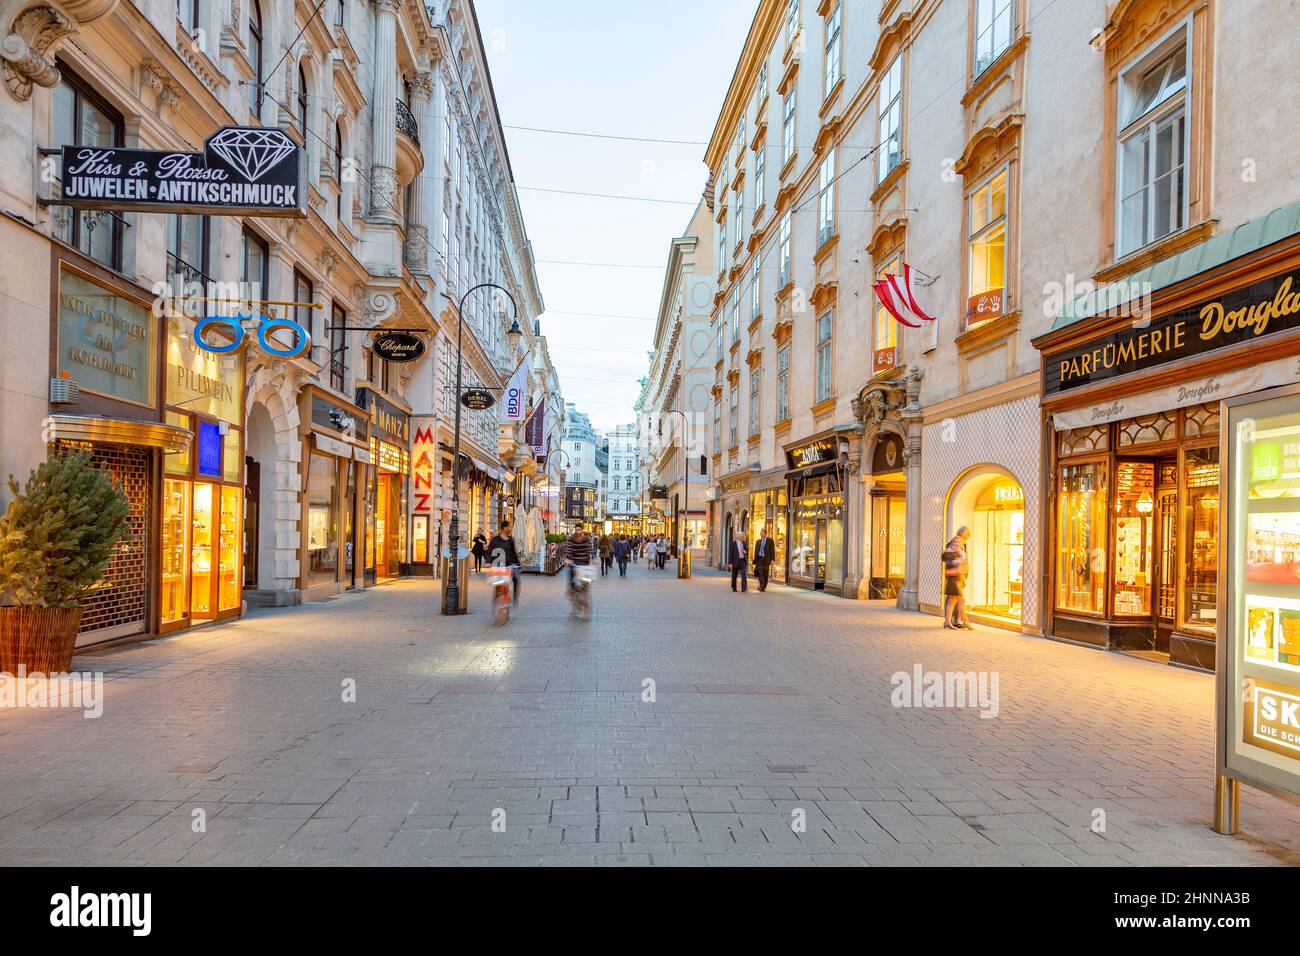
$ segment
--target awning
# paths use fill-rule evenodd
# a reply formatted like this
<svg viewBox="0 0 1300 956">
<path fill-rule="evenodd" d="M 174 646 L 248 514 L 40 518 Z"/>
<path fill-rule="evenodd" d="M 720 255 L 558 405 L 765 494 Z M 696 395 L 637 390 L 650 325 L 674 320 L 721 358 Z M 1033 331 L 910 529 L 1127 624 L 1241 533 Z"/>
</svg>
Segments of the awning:
<svg viewBox="0 0 1300 956">
<path fill-rule="evenodd" d="M 787 481 L 805 477 L 813 477 L 833 473 L 838 471 L 840 466 L 838 462 L 826 462 L 821 464 L 810 466 L 806 468 L 792 470 L 785 473 L 785 478 Z"/>
<path fill-rule="evenodd" d="M 158 448 L 169 454 L 186 452 L 191 446 L 195 435 L 191 430 L 161 423 L 121 420 L 92 416 L 52 415 L 44 420 L 47 442 L 52 443 L 57 441 L 110 443 Z"/>
</svg>

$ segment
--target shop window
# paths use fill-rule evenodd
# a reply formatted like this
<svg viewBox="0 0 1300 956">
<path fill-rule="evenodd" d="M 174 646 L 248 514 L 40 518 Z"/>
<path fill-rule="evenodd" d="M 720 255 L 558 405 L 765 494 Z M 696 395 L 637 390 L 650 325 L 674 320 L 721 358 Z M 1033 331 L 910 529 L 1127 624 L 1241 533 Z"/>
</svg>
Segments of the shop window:
<svg viewBox="0 0 1300 956">
<path fill-rule="evenodd" d="M 53 132 L 56 145 L 118 147 L 123 146 L 123 120 L 121 115 L 64 64 L 59 63 L 61 79 L 54 91 Z M 121 216 L 109 210 L 78 210 L 60 205 L 54 208 L 54 233 L 56 237 L 90 257 L 114 269 L 121 269 L 121 251 L 124 222 Z"/>
<path fill-rule="evenodd" d="M 979 75 L 993 63 L 1009 47 L 1014 30 L 1015 16 L 1014 0 L 976 0 L 975 43 L 975 74 Z"/>
<path fill-rule="evenodd" d="M 311 281 L 303 274 L 295 269 L 293 276 L 294 284 L 294 321 L 306 330 L 313 341 L 319 341 L 314 318 L 315 311 L 311 306 L 313 299 L 313 286 Z"/>
<path fill-rule="evenodd" d="M 1117 445 L 1121 448 L 1144 444 L 1173 440 L 1176 435 L 1176 415 L 1163 412 L 1126 420 L 1120 423 L 1118 430 Z"/>
<path fill-rule="evenodd" d="M 1058 532 L 1057 605 L 1060 609 L 1104 613 L 1107 570 L 1108 507 L 1107 502 L 1107 466 L 1105 462 L 1091 462 L 1063 466 L 1060 470 L 1058 512 Z"/>
<path fill-rule="evenodd" d="M 1121 75 L 1119 113 L 1121 128 L 1119 139 L 1119 256 L 1123 256 L 1185 227 L 1188 201 L 1187 177 L 1189 64 L 1186 37 L 1180 33 L 1170 44 L 1166 44 Z"/>
<path fill-rule="evenodd" d="M 1155 550 L 1155 501 L 1156 467 L 1153 462 L 1122 462 L 1116 468 L 1115 505 L 1115 577 L 1113 614 L 1118 615 L 1148 615 L 1152 613 L 1152 587 Z"/>
<path fill-rule="evenodd" d="M 833 312 L 827 311 L 818 319 L 817 327 L 815 399 L 818 403 L 831 397 L 833 382 L 833 340 L 832 336 L 833 322 Z"/>
<path fill-rule="evenodd" d="M 338 460 L 331 456 L 321 454 L 313 451 L 310 456 L 307 489 L 308 585 L 333 584 L 338 580 L 337 493 Z"/>
<path fill-rule="evenodd" d="M 1085 452 L 1104 451 L 1108 448 L 1109 426 L 1101 425 L 1090 428 L 1082 428 L 1063 431 L 1059 433 L 1059 453 L 1062 457 Z"/>
<path fill-rule="evenodd" d="M 972 194 L 969 209 L 969 284 L 965 326 L 973 328 L 1004 315 L 1006 304 L 1007 214 L 1007 171 L 1004 167 Z"/>
<path fill-rule="evenodd" d="M 1183 626 L 1213 634 L 1217 623 L 1217 588 L 1219 517 L 1219 448 L 1211 447 L 1186 451 L 1185 459 L 1186 488 L 1184 554 L 1185 566 Z"/>
<path fill-rule="evenodd" d="M 876 300 L 874 328 L 873 374 L 894 368 L 897 360 L 897 322 L 877 295 Z M 877 272 L 877 279 L 899 272 L 900 256 L 892 256 Z"/>
<path fill-rule="evenodd" d="M 901 163 L 902 107 L 902 55 L 899 54 L 885 71 L 881 80 L 878 95 L 878 126 L 877 155 L 878 169 L 877 182 L 881 182 Z"/>
</svg>

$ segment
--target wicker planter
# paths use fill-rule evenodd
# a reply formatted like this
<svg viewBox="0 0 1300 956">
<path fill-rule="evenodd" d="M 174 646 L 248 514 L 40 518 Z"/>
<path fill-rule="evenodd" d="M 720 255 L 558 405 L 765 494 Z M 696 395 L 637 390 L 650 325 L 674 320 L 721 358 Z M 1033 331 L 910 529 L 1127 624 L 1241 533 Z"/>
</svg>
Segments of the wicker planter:
<svg viewBox="0 0 1300 956">
<path fill-rule="evenodd" d="M 29 607 L 0 607 L 0 672 L 15 675 L 21 666 L 28 673 L 62 673 L 70 671 L 82 609 L 78 607 L 62 609 L 52 609 Z"/>
</svg>

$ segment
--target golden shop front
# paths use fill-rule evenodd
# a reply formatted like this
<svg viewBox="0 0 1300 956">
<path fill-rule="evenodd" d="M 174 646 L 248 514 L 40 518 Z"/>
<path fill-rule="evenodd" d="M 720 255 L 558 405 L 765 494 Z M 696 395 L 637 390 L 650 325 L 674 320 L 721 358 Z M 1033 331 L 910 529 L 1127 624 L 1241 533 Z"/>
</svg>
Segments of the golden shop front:
<svg viewBox="0 0 1300 956">
<path fill-rule="evenodd" d="M 108 471 L 124 490 L 129 505 L 127 537 L 115 548 L 106 572 L 83 600 L 78 647 L 158 634 L 160 600 L 160 489 L 164 463 L 188 452 L 193 435 L 186 429 L 162 422 L 160 365 L 163 347 L 160 320 L 152 314 L 149 295 L 100 266 L 67 250 L 56 250 L 52 264 L 50 377 L 55 381 L 43 434 L 52 451 L 76 449 L 90 453 L 92 463 Z"/>
<path fill-rule="evenodd" d="M 846 563 L 844 469 L 840 454 L 840 439 L 832 434 L 787 447 L 785 452 L 788 469 L 784 477 L 787 484 L 788 515 L 787 580 L 790 585 L 842 595 Z"/>
<path fill-rule="evenodd" d="M 1221 478 L 1224 403 L 1266 388 L 1300 381 L 1300 244 L 1266 226 L 1253 232 L 1258 245 L 1228 260 L 1225 253 L 1242 249 L 1233 235 L 1210 241 L 1162 272 L 1173 280 L 1153 288 L 1149 275 L 1136 275 L 1127 286 L 1142 293 L 1136 301 L 1110 288 L 1071 304 L 1052 331 L 1033 342 L 1043 355 L 1043 403 L 1048 469 L 1045 634 L 1193 668 L 1214 669 L 1221 628 L 1219 594 L 1227 569 L 1219 544 L 1224 488 Z M 1252 524 L 1247 551 L 1285 575 L 1291 555 L 1300 555 L 1300 511 L 1280 507 Z M 1279 480 L 1258 484 L 1250 497 L 1290 499 L 1284 460 L 1274 466 L 1256 465 L 1255 478 L 1274 468 Z"/>
<path fill-rule="evenodd" d="M 181 453 L 166 456 L 162 483 L 160 632 L 165 633 L 203 622 L 236 617 L 242 613 L 243 565 L 246 560 L 244 530 L 244 350 L 220 354 L 204 348 L 194 335 L 195 322 L 186 315 L 175 313 L 168 316 L 164 371 L 167 425 L 193 433 L 193 437 Z"/>
<path fill-rule="evenodd" d="M 411 410 L 370 386 L 357 390 L 357 404 L 369 412 L 370 452 L 374 464 L 366 488 L 365 506 L 365 578 L 367 586 L 408 574 L 409 564 L 407 523 L 411 468 Z"/>
</svg>

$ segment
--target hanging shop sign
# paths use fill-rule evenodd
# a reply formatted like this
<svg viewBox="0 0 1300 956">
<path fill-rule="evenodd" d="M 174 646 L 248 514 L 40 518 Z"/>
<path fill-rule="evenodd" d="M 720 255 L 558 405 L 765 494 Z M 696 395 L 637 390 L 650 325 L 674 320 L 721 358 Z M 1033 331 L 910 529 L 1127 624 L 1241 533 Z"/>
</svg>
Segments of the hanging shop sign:
<svg viewBox="0 0 1300 956">
<path fill-rule="evenodd" d="M 373 335 L 371 342 L 371 348 L 374 353 L 387 362 L 400 363 L 408 363 L 417 361 L 424 356 L 426 349 L 425 341 L 416 334 L 402 331 L 384 331 Z"/>
<path fill-rule="evenodd" d="M 834 438 L 826 438 L 786 451 L 788 467 L 792 470 L 808 467 L 813 465 L 829 463 L 838 460 L 838 441 Z"/>
<path fill-rule="evenodd" d="M 166 361 L 166 404 L 237 425 L 242 424 L 244 404 L 244 371 L 242 355 L 219 355 L 200 347 L 193 334 L 193 325 L 186 317 L 172 316 L 168 321 Z"/>
<path fill-rule="evenodd" d="M 224 126 L 205 141 L 202 152 L 186 152 L 83 146 L 64 146 L 62 152 L 62 200 L 75 208 L 103 208 L 117 211 L 168 212 L 184 214 L 281 216 L 301 218 L 306 216 L 305 151 L 283 131 L 272 128 Z"/>
<path fill-rule="evenodd" d="M 1167 365 L 1280 332 L 1300 328 L 1300 271 L 1264 279 L 1211 300 L 1179 309 L 1141 326 L 1130 324 L 1082 344 L 1045 356 L 1045 394 L 1052 395 L 1136 371 Z"/>
<path fill-rule="evenodd" d="M 529 362 L 526 358 L 515 371 L 508 383 L 504 392 L 501 410 L 501 421 L 505 423 L 517 422 L 524 419 L 526 412 L 527 385 L 530 372 Z"/>
<path fill-rule="evenodd" d="M 486 389 L 474 388 L 465 391 L 461 396 L 461 404 L 468 409 L 476 411 L 482 411 L 490 409 L 495 405 L 495 398 Z"/>
<path fill-rule="evenodd" d="M 155 403 L 156 345 L 157 322 L 147 307 L 98 281 L 61 263 L 59 271 L 56 372 L 78 382 L 82 391 L 96 394 L 147 407 Z"/>
<path fill-rule="evenodd" d="M 193 333 L 198 347 L 212 353 L 225 354 L 238 351 L 245 345 L 247 337 L 247 325 L 257 322 L 256 338 L 261 349 L 269 355 L 284 358 L 293 358 L 306 353 L 311 347 L 310 335 L 304 327 L 293 320 L 263 315 L 238 315 L 234 316 L 206 316 L 199 320 Z M 226 333 L 214 336 L 214 330 Z M 284 330 L 277 335 L 275 330 Z"/>
</svg>

